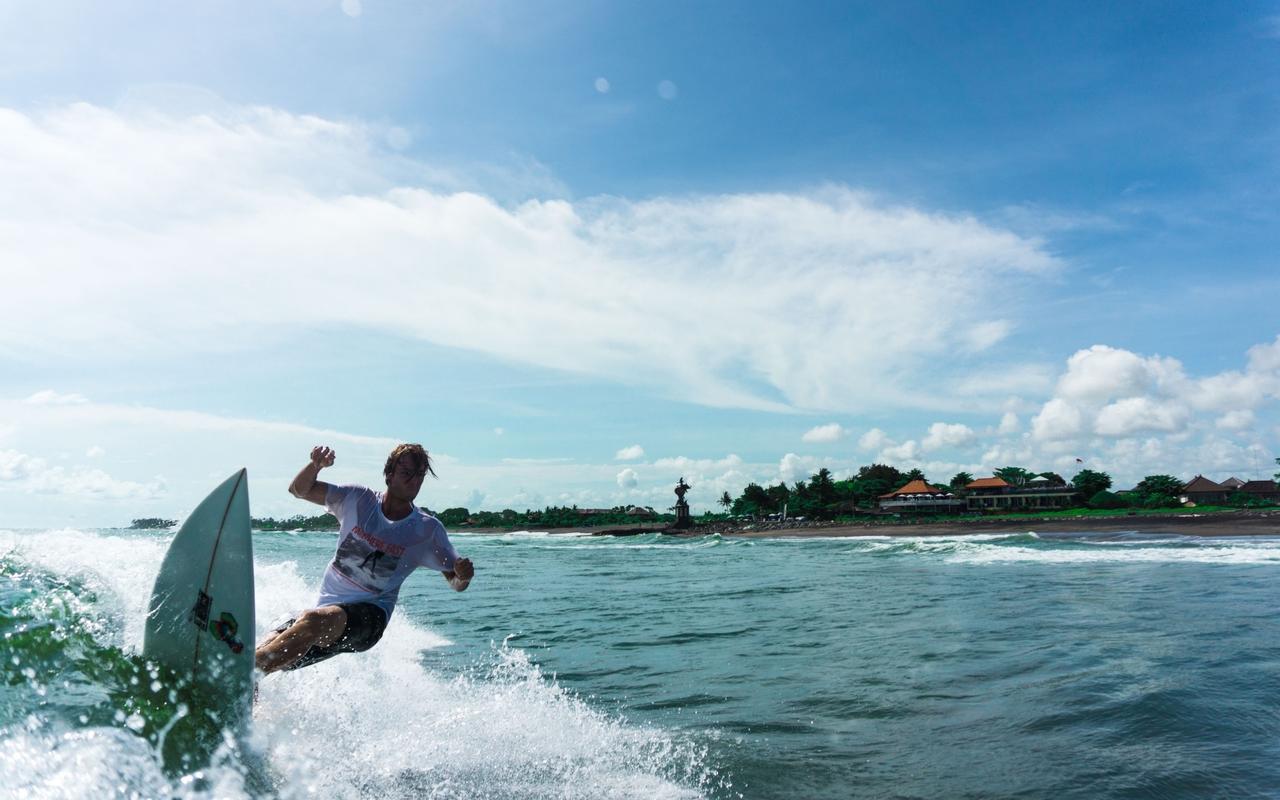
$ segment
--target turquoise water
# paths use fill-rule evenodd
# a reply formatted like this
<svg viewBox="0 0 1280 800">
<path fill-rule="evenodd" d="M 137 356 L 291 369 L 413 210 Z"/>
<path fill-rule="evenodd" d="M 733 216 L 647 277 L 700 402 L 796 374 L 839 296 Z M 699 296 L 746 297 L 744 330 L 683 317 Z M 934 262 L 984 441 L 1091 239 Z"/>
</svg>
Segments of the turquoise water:
<svg viewBox="0 0 1280 800">
<path fill-rule="evenodd" d="M 1203 539 L 1125 535 L 786 540 L 676 539 L 654 535 L 624 539 L 536 534 L 454 536 L 458 548 L 477 562 L 471 590 L 456 595 L 433 573 L 411 577 L 384 640 L 372 651 L 264 680 L 253 727 L 246 742 L 229 741 L 197 775 L 164 770 L 154 740 L 172 710 L 138 658 L 146 598 L 170 533 L 65 531 L 0 531 L 0 784 L 15 797 L 296 797 L 1129 798 L 1280 797 L 1280 538 Z M 257 534 L 258 628 L 310 602 L 335 540 L 324 534 Z"/>
</svg>

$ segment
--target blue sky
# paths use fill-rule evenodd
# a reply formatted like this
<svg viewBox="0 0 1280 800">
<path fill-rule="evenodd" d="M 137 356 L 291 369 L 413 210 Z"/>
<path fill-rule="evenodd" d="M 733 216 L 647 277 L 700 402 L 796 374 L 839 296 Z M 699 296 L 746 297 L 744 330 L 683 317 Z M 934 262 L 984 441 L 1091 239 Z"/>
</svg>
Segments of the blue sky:
<svg viewBox="0 0 1280 800">
<path fill-rule="evenodd" d="M 0 4 L 0 222 L 0 526 L 109 525 L 146 515 L 180 516 L 231 469 L 249 466 L 255 514 L 305 512 L 282 488 L 316 442 L 339 450 L 332 480 L 376 482 L 382 456 L 396 440 L 419 440 L 440 457 L 440 476 L 423 493 L 431 507 L 518 508 L 554 503 L 667 505 L 682 474 L 698 510 L 749 481 L 801 480 L 823 465 L 840 474 L 877 460 L 922 469 L 936 481 L 1011 464 L 1070 473 L 1079 459 L 1127 484 L 1151 473 L 1263 476 L 1280 450 L 1280 270 L 1280 4 L 1138 3 L 1087 9 L 1077 4 L 401 3 L 299 1 L 173 8 L 144 4 Z"/>
</svg>

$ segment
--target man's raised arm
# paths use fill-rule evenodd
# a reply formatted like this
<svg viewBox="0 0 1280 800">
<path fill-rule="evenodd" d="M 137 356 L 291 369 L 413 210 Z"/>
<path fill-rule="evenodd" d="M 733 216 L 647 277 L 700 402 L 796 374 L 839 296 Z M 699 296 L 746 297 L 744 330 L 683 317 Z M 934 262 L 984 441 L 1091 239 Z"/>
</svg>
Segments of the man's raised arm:
<svg viewBox="0 0 1280 800">
<path fill-rule="evenodd" d="M 290 493 L 296 497 L 321 505 L 325 505 L 326 495 L 329 487 L 327 483 L 317 480 L 320 470 L 334 464 L 336 457 L 335 451 L 326 446 L 316 446 L 311 452 L 310 461 L 298 474 L 293 480 L 289 487 Z"/>
</svg>

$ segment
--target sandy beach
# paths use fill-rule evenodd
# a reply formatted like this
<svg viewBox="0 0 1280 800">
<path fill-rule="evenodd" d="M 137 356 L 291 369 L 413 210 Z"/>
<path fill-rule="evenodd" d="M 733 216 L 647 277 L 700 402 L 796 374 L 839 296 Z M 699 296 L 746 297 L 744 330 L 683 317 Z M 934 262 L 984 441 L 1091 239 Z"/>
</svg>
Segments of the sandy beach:
<svg viewBox="0 0 1280 800">
<path fill-rule="evenodd" d="M 1021 533 L 1026 532 L 1101 533 L 1134 531 L 1199 536 L 1263 536 L 1280 535 L 1280 509 L 1231 512 L 1197 513 L 1191 510 L 1178 514 L 1140 515 L 1118 514 L 1114 516 L 1062 518 L 1047 517 L 1014 520 L 977 518 L 964 520 L 885 523 L 870 521 L 864 523 L 832 522 L 771 522 L 749 523 L 720 522 L 699 526 L 687 531 L 668 531 L 662 523 L 622 528 L 618 526 L 589 526 L 571 529 L 553 529 L 547 533 L 586 533 L 602 536 L 623 536 L 666 532 L 682 536 L 718 535 L 752 538 L 895 536 L 907 537 Z M 459 532 L 490 534 L 509 533 L 503 530 L 460 528 Z"/>
<path fill-rule="evenodd" d="M 805 526 L 771 528 L 761 527 L 722 531 L 721 535 L 757 537 L 952 536 L 974 534 L 1002 534 L 1028 532 L 1118 533 L 1128 531 L 1199 536 L 1249 536 L 1280 535 L 1280 510 L 1196 514 L 1189 511 L 1183 514 L 1023 519 L 1019 520 L 979 519 L 958 521 L 881 524 L 817 524 Z"/>
</svg>

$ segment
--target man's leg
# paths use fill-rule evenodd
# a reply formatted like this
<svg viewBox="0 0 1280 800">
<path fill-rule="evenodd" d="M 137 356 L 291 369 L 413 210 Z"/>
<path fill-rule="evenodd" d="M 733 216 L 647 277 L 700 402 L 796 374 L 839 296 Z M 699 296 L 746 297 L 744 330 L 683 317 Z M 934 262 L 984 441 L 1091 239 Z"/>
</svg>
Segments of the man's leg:
<svg viewBox="0 0 1280 800">
<path fill-rule="evenodd" d="M 339 606 L 331 605 L 306 611 L 286 630 L 265 640 L 255 651 L 255 662 L 258 669 L 265 673 L 270 673 L 287 667 L 300 658 L 313 646 L 323 646 L 333 643 L 342 635 L 347 623 L 347 613 Z"/>
</svg>

